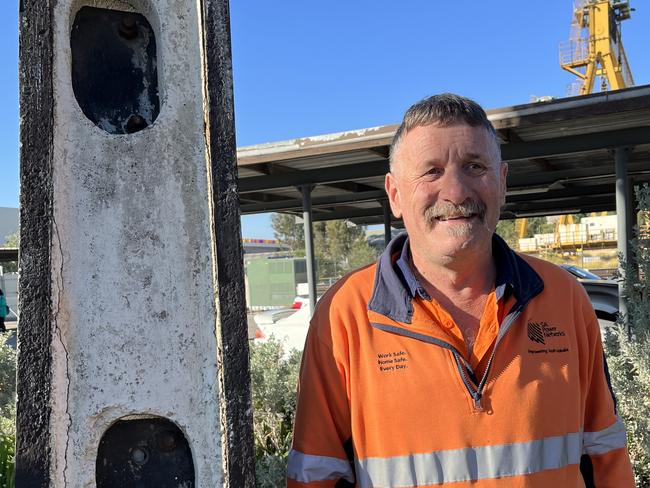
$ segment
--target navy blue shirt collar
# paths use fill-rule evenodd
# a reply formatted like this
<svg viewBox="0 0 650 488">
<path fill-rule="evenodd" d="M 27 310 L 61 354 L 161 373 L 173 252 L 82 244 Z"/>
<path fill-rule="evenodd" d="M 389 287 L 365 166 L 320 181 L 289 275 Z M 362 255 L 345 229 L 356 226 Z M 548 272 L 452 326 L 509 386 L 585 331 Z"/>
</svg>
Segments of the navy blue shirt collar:
<svg viewBox="0 0 650 488">
<path fill-rule="evenodd" d="M 409 266 L 396 266 L 396 262 L 399 258 L 404 257 L 403 262 L 408 265 L 409 253 L 403 250 L 407 235 L 403 233 L 393 238 L 378 260 L 375 275 L 373 293 L 368 304 L 368 309 L 383 315 L 395 321 L 410 324 L 414 310 L 413 305 L 413 296 L 419 296 L 417 290 L 419 286 Z M 512 293 L 517 301 L 517 306 L 521 309 L 534 297 L 543 290 L 544 284 L 540 277 L 526 261 L 510 249 L 502 238 L 495 234 L 492 240 L 493 254 L 497 270 L 495 286 L 497 290 L 497 297 L 502 298 Z"/>
<path fill-rule="evenodd" d="M 396 262 L 396 265 L 401 273 L 404 281 L 412 297 L 418 296 L 423 299 L 430 301 L 431 297 L 418 280 L 411 267 L 410 244 L 409 239 L 407 236 L 400 254 Z M 496 263 L 497 275 L 495 285 L 496 298 L 498 302 L 511 291 L 514 285 L 514 279 L 511 268 L 505 262 L 501 246 L 493 245 L 493 256 Z"/>
<path fill-rule="evenodd" d="M 405 283 L 410 293 L 411 297 L 419 296 L 423 299 L 431 301 L 431 298 L 424 288 L 417 279 L 413 272 L 411 267 L 410 246 L 409 238 L 407 237 L 402 248 L 400 255 L 396 262 L 397 266 L 401 272 Z"/>
</svg>

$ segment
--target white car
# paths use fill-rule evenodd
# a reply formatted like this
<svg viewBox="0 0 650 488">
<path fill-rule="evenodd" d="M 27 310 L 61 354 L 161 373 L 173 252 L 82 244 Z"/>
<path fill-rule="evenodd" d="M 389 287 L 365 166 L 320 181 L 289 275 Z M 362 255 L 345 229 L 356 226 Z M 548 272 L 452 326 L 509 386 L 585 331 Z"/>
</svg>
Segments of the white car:
<svg viewBox="0 0 650 488">
<path fill-rule="evenodd" d="M 294 302 L 294 307 L 298 303 L 300 308 L 285 309 L 263 312 L 256 314 L 253 318 L 257 326 L 255 337 L 256 340 L 265 340 L 274 337 L 284 345 L 285 354 L 288 354 L 293 348 L 299 351 L 303 350 L 311 316 L 309 302 L 309 298 L 298 297 Z"/>
</svg>

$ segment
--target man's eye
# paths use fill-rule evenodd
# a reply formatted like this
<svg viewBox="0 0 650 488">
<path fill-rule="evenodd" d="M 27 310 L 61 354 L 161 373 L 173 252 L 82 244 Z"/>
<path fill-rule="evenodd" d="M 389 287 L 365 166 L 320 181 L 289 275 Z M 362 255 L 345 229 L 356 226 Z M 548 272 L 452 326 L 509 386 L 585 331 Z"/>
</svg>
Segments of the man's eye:
<svg viewBox="0 0 650 488">
<path fill-rule="evenodd" d="M 430 176 L 435 177 L 439 176 L 443 174 L 443 169 L 441 168 L 430 168 L 425 174 L 425 176 Z"/>
<path fill-rule="evenodd" d="M 470 174 L 481 174 L 485 173 L 486 169 L 485 165 L 481 163 L 471 163 L 467 165 L 467 168 Z"/>
</svg>

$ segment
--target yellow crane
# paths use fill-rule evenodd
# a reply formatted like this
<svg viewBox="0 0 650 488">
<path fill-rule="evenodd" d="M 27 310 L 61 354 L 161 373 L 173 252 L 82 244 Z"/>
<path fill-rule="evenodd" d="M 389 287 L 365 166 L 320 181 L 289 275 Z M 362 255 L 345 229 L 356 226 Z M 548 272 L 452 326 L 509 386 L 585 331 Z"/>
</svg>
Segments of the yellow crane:
<svg viewBox="0 0 650 488">
<path fill-rule="evenodd" d="M 561 229 L 565 226 L 574 224 L 574 216 L 570 214 L 566 214 L 564 215 L 560 215 L 556 222 L 555 227 L 555 246 L 561 249 L 563 240 L 561 236 Z M 571 243 L 575 245 L 576 241 L 580 242 L 581 236 L 576 237 L 575 235 L 571 235 Z"/>
<path fill-rule="evenodd" d="M 596 77 L 600 78 L 602 90 L 616 90 L 635 85 L 623 45 L 621 35 L 621 22 L 630 18 L 632 10 L 628 0 L 575 0 L 570 40 L 560 45 L 560 63 L 562 68 L 577 76 L 580 87 L 578 93 L 569 93 L 585 95 L 593 92 Z"/>
<path fill-rule="evenodd" d="M 528 220 L 527 218 L 519 218 L 521 219 L 516 219 L 515 228 L 516 226 L 516 231 L 518 239 L 522 239 L 526 237 Z"/>
</svg>

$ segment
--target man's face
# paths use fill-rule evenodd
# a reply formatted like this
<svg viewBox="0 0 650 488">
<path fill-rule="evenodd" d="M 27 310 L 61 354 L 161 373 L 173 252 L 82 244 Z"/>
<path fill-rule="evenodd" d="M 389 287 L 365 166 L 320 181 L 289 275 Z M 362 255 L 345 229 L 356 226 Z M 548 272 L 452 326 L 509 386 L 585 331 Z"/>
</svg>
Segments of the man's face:
<svg viewBox="0 0 650 488">
<path fill-rule="evenodd" d="M 500 208 L 505 202 L 507 166 L 499 161 L 498 149 L 494 140 L 485 128 L 460 123 L 444 127 L 432 125 L 415 127 L 404 135 L 396 151 L 392 172 L 386 175 L 385 186 L 393 213 L 397 218 L 402 217 L 411 241 L 412 254 L 429 261 L 441 263 L 474 252 L 486 252 L 490 249 L 492 236 L 499 218 Z"/>
</svg>

